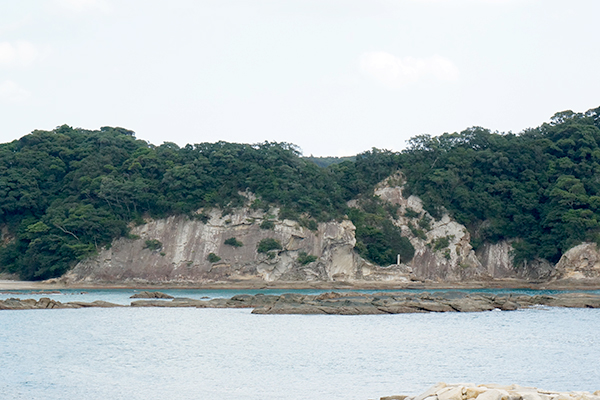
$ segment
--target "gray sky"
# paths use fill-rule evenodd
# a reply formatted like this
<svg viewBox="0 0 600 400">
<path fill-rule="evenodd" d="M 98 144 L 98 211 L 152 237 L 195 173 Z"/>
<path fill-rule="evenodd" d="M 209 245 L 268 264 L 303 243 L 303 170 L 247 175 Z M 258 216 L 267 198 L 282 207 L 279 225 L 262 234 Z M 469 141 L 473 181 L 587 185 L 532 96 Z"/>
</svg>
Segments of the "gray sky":
<svg viewBox="0 0 600 400">
<path fill-rule="evenodd" d="M 518 132 L 546 121 L 558 110 L 584 111 L 600 106 L 600 52 L 598 48 L 600 0 L 166 0 L 0 0 L 0 142 L 8 142 L 37 129 L 49 130 L 63 124 L 90 129 L 117 125 L 136 131 L 136 136 L 157 145 L 168 140 L 179 144 L 221 141 L 243 142 L 282 141 L 298 144 L 306 155 L 351 155 L 374 147 L 401 150 L 410 137 L 424 133 L 436 135 L 478 125 L 494 130 Z"/>
</svg>

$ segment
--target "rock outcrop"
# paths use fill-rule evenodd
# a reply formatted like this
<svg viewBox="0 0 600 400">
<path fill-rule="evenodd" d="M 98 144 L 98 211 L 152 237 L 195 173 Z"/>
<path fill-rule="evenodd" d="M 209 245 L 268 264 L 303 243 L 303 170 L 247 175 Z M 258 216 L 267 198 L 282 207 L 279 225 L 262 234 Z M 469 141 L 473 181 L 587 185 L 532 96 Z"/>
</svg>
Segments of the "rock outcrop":
<svg viewBox="0 0 600 400">
<path fill-rule="evenodd" d="M 397 217 L 393 222 L 402 229 L 403 235 L 409 238 L 415 250 L 415 255 L 408 265 L 415 278 L 422 280 L 447 281 L 484 280 L 491 278 L 477 258 L 470 244 L 470 235 L 466 227 L 453 221 L 446 213 L 440 220 L 436 220 L 424 210 L 420 199 L 415 196 L 404 197 L 402 193 L 403 186 L 391 186 L 388 182 L 399 181 L 402 176 L 396 176 L 378 186 L 375 191 L 375 195 L 392 204 L 400 206 Z M 420 222 L 424 219 L 429 221 L 425 224 Z M 429 225 L 423 229 L 422 225 Z"/>
<path fill-rule="evenodd" d="M 19 310 L 42 309 L 54 309 L 77 308 L 90 308 L 94 307 L 99 308 L 103 308 L 124 307 L 121 305 L 99 300 L 91 302 L 78 302 L 80 301 L 64 303 L 48 298 L 40 298 L 39 300 L 31 299 L 10 298 L 5 300 L 0 300 L 0 310 Z"/>
<path fill-rule="evenodd" d="M 488 243 L 483 244 L 476 252 L 477 257 L 489 276 L 495 279 L 508 279 L 515 278 L 532 281 L 545 281 L 550 279 L 554 269 L 554 265 L 543 259 L 536 259 L 532 261 L 526 262 L 517 269 L 514 267 L 512 251 L 512 241 L 504 240 L 494 244 Z"/>
<path fill-rule="evenodd" d="M 415 293 L 406 292 L 367 294 L 351 292 L 342 293 L 330 292 L 317 295 L 306 295 L 295 293 L 276 295 L 259 294 L 255 295 L 241 294 L 228 299 L 220 298 L 205 300 L 182 298 L 175 298 L 168 300 L 154 298 L 132 301 L 130 307 L 170 307 L 219 308 L 253 308 L 252 314 L 319 314 L 342 315 L 389 314 L 439 312 L 476 312 L 497 310 L 510 311 L 538 306 L 577 308 L 600 308 L 600 295 L 577 293 L 565 293 L 554 296 L 541 295 L 477 294 L 469 294 L 460 292 L 430 293 L 425 292 Z M 40 309 L 102 307 L 123 307 L 119 305 L 102 301 L 86 302 L 73 302 L 63 303 L 46 298 L 38 300 L 11 298 L 6 300 L 0 300 L 0 309 Z"/>
<path fill-rule="evenodd" d="M 561 258 L 553 272 L 553 277 L 557 279 L 564 279 L 580 281 L 581 280 L 591 280 L 600 281 L 600 253 L 598 247 L 595 243 L 583 243 L 567 251 Z"/>
<path fill-rule="evenodd" d="M 161 292 L 155 292 L 143 291 L 130 296 L 130 298 L 157 299 L 174 299 L 174 296 L 169 295 Z"/>
<path fill-rule="evenodd" d="M 357 255 L 353 248 L 356 242 L 354 233 L 355 228 L 351 221 L 320 223 L 314 232 L 294 221 L 277 219 L 275 209 L 272 215 L 248 208 L 240 208 L 226 215 L 215 209 L 206 212 L 207 218 L 206 222 L 184 216 L 174 216 L 166 219 L 149 221 L 143 225 L 132 228 L 130 238 L 122 238 L 115 241 L 110 248 L 101 250 L 98 255 L 80 263 L 62 278 L 68 283 L 155 283 L 194 284 L 221 282 L 280 281 L 354 281 L 365 275 L 372 280 L 378 279 L 408 281 L 407 272 L 398 268 L 386 269 L 370 264 Z M 257 251 L 259 243 L 265 239 L 274 239 L 282 248 L 261 253 Z"/>
<path fill-rule="evenodd" d="M 132 227 L 130 237 L 115 240 L 109 248 L 101 250 L 97 256 L 81 262 L 60 280 L 68 284 L 161 284 L 190 285 L 221 283 L 299 282 L 346 282 L 355 284 L 379 282 L 403 284 L 413 281 L 454 283 L 459 282 L 489 282 L 495 280 L 520 280 L 526 282 L 571 281 L 589 281 L 600 282 L 600 253 L 595 245 L 587 243 L 569 250 L 555 267 L 546 260 L 538 259 L 527 263 L 517 270 L 513 266 L 512 246 L 510 241 L 483 244 L 475 253 L 470 243 L 470 234 L 466 227 L 453 220 L 446 214 L 436 221 L 426 210 L 417 196 L 403 196 L 402 175 L 398 174 L 380 183 L 375 190 L 375 195 L 398 208 L 397 216 L 391 220 L 410 241 L 415 250 L 414 258 L 389 266 L 377 266 L 361 258 L 354 249 L 356 242 L 354 225 L 348 220 L 321 223 L 312 231 L 298 222 L 277 219 L 278 209 L 271 209 L 270 214 L 247 207 L 235 209 L 227 213 L 219 209 L 201 210 L 195 217 L 175 216 L 159 220 L 148 220 L 144 225 Z M 261 252 L 257 251 L 258 245 L 265 239 L 275 240 L 281 248 Z M 352 201 L 348 205 L 358 207 L 359 201 Z"/>
<path fill-rule="evenodd" d="M 486 385 L 462 384 L 446 384 L 442 382 L 432 387 L 418 396 L 393 396 L 381 397 L 380 400 L 455 400 L 600 400 L 600 390 L 591 393 L 582 391 L 567 392 L 563 392 L 544 390 L 532 387 L 526 387 L 514 384 L 510 385 L 484 384 Z"/>
</svg>

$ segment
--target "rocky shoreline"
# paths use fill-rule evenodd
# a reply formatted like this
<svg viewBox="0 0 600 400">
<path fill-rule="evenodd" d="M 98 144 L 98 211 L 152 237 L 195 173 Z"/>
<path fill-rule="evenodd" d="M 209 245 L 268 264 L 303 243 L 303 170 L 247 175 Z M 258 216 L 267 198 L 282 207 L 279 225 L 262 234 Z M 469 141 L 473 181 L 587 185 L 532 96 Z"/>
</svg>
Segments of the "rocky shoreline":
<svg viewBox="0 0 600 400">
<path fill-rule="evenodd" d="M 128 289 L 151 290 L 184 289 L 230 289 L 245 290 L 284 289 L 349 290 L 415 290 L 464 289 L 520 289 L 543 290 L 600 290 L 600 278 L 584 280 L 566 279 L 558 281 L 534 281 L 510 278 L 512 279 L 498 279 L 482 281 L 442 282 L 428 280 L 404 282 L 388 281 L 358 282 L 336 281 L 329 282 L 313 281 L 300 282 L 296 281 L 279 281 L 269 282 L 256 280 L 209 282 L 211 283 L 183 282 L 152 283 L 139 280 L 125 281 L 120 283 L 96 282 L 91 283 L 79 282 L 75 284 L 66 284 L 59 279 L 53 279 L 45 281 L 32 281 L 0 280 L 0 290 L 24 290 L 99 289 Z"/>
<path fill-rule="evenodd" d="M 451 384 L 439 383 L 423 393 L 415 397 L 401 395 L 381 397 L 380 400 L 486 400 L 600 400 L 600 389 L 592 393 L 581 391 L 563 392 L 544 390 L 533 387 L 526 387 L 514 384 L 506 386 L 494 384 L 477 385 L 471 384 Z"/>
<path fill-rule="evenodd" d="M 85 302 L 77 301 L 64 303 L 45 297 L 38 300 L 13 298 L 0 301 L 0 310 L 53 309 L 103 307 L 184 307 L 207 308 L 253 308 L 252 314 L 311 314 L 344 315 L 365 315 L 440 312 L 476 312 L 496 310 L 511 311 L 539 306 L 575 308 L 600 308 L 600 295 L 585 293 L 563 293 L 556 295 L 477 294 L 460 292 L 437 292 L 433 293 L 423 292 L 417 293 L 405 292 L 368 294 L 353 292 L 340 293 L 330 292 L 314 295 L 307 295 L 292 293 L 278 295 L 258 294 L 254 295 L 240 294 L 227 299 L 219 298 L 204 300 L 185 298 L 173 298 L 160 292 L 142 292 L 131 297 L 136 299 L 129 306 L 101 301 Z"/>
</svg>

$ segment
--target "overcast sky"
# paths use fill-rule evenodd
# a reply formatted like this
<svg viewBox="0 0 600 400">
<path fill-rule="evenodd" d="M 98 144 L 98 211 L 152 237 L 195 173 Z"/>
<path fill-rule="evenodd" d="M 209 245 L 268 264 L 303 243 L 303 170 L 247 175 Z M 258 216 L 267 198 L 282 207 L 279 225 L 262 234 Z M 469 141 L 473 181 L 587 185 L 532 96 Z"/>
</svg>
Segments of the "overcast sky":
<svg viewBox="0 0 600 400">
<path fill-rule="evenodd" d="M 118 125 L 135 131 L 137 137 L 158 145 L 166 141 L 182 144 L 223 140 L 248 143 L 282 141 L 299 145 L 305 155 L 351 155 L 375 147 L 400 151 L 410 137 L 425 133 L 433 135 L 462 130 L 475 125 L 504 132 L 538 126 L 560 110 L 584 111 L 600 106 L 600 51 L 598 47 L 600 0 L 153 0 L 0 0 L 0 142 L 6 142 L 23 136 L 35 129 L 50 130 L 62 124 L 90 129 Z"/>
</svg>

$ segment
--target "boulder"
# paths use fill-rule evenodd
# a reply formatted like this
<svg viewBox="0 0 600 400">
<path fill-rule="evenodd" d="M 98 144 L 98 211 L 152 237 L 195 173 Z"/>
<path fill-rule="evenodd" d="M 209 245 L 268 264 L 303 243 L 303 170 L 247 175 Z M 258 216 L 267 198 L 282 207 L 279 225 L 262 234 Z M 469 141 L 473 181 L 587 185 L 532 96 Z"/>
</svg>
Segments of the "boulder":
<svg viewBox="0 0 600 400">
<path fill-rule="evenodd" d="M 436 393 L 438 398 L 438 400 L 463 400 L 463 389 L 465 389 L 461 386 L 457 386 L 453 387 L 447 387 L 442 389 Z"/>
<path fill-rule="evenodd" d="M 584 243 L 570 249 L 564 254 L 556 265 L 553 275 L 553 279 L 574 280 L 574 281 L 592 279 L 596 280 L 600 279 L 600 253 L 596 243 Z"/>
<path fill-rule="evenodd" d="M 446 383 L 442 382 L 440 382 L 430 388 L 423 393 L 415 397 L 413 400 L 424 400 L 429 397 L 432 396 L 436 396 L 436 393 L 440 390 L 447 387 Z"/>
<path fill-rule="evenodd" d="M 464 384 L 456 384 L 448 385 L 444 383 L 441 383 L 429 389 L 422 394 L 415 397 L 413 400 L 469 400 L 473 399 L 482 400 L 600 400 L 600 391 L 597 391 L 592 394 L 578 391 L 574 392 L 556 392 L 538 389 L 531 387 L 525 387 L 517 385 L 506 385 L 488 384 L 484 385 Z"/>
</svg>

